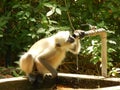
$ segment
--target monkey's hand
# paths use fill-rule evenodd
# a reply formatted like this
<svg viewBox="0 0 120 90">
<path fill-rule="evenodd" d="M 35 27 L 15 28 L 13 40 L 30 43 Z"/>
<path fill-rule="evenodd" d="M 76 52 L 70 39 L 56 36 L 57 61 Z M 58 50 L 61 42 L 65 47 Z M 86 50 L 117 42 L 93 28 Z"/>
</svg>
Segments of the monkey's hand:
<svg viewBox="0 0 120 90">
<path fill-rule="evenodd" d="M 85 31 L 81 30 L 75 30 L 73 36 L 75 38 L 83 38 L 85 35 Z"/>
</svg>

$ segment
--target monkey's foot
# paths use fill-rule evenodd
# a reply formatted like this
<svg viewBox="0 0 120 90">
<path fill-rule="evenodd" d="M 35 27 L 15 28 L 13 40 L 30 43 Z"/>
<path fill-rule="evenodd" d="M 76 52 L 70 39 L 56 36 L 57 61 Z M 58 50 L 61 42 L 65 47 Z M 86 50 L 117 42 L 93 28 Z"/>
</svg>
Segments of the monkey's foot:
<svg viewBox="0 0 120 90">
<path fill-rule="evenodd" d="M 44 79 L 44 83 L 47 87 L 48 88 L 56 88 L 58 77 L 57 76 L 53 78 L 52 76 L 48 75 L 46 75 Z"/>
<path fill-rule="evenodd" d="M 43 78 L 44 80 L 43 75 L 44 74 L 38 74 L 36 80 L 36 82 L 40 84 L 43 83 Z"/>
<path fill-rule="evenodd" d="M 37 76 L 34 74 L 30 74 L 29 73 L 28 78 L 31 83 L 32 84 L 36 82 Z"/>
</svg>

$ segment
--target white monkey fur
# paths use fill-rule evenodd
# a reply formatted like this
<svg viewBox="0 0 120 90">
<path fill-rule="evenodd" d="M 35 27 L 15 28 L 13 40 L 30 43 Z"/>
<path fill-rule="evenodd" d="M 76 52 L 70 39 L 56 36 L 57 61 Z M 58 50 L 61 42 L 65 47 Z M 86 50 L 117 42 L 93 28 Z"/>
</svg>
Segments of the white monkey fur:
<svg viewBox="0 0 120 90">
<path fill-rule="evenodd" d="M 65 57 L 67 51 L 69 51 L 73 53 L 74 54 L 78 54 L 80 51 L 81 46 L 80 43 L 79 39 L 77 37 L 73 43 L 66 42 L 70 35 L 70 32 L 68 31 L 61 31 L 52 36 L 47 38 L 42 39 L 38 41 L 34 44 L 33 45 L 25 54 L 21 56 L 20 61 L 20 67 L 27 75 L 31 73 L 32 73 L 34 64 L 34 62 L 39 73 L 44 74 L 49 72 L 41 63 L 39 60 L 39 59 L 43 59 L 47 61 L 54 69 L 58 69 L 57 68 L 61 63 L 62 61 Z M 56 44 L 58 44 L 59 42 L 60 46 L 56 46 Z"/>
</svg>

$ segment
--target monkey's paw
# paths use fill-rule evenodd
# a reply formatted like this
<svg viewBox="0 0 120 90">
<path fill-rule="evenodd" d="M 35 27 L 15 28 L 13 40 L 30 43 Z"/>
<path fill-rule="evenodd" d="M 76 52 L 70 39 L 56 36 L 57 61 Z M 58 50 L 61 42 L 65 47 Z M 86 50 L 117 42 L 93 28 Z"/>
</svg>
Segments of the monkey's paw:
<svg viewBox="0 0 120 90">
<path fill-rule="evenodd" d="M 57 84 L 57 82 L 58 77 L 57 76 L 53 78 L 51 75 L 46 75 L 44 79 L 44 83 L 47 87 L 52 88 L 50 87 L 55 88 Z"/>
<path fill-rule="evenodd" d="M 73 37 L 77 37 L 82 38 L 85 36 L 85 31 L 81 30 L 75 30 L 73 36 Z"/>
</svg>

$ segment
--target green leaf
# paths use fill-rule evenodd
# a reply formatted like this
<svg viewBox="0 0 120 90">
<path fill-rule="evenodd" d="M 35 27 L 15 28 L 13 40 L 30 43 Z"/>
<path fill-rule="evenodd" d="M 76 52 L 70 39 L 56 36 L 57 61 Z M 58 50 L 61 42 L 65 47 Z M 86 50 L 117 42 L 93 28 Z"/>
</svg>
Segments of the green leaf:
<svg viewBox="0 0 120 90">
<path fill-rule="evenodd" d="M 116 42 L 112 40 L 108 40 L 109 43 L 112 44 L 116 45 L 117 43 Z"/>
<path fill-rule="evenodd" d="M 38 34 L 45 33 L 45 29 L 43 28 L 39 28 L 36 33 Z"/>
<path fill-rule="evenodd" d="M 99 23 L 96 25 L 99 27 L 104 27 L 105 26 L 105 22 L 103 21 Z"/>
<path fill-rule="evenodd" d="M 61 15 L 61 10 L 58 8 L 56 8 L 56 13 L 60 15 Z"/>
<path fill-rule="evenodd" d="M 27 12 L 25 13 L 26 17 L 30 17 L 30 12 Z"/>
<path fill-rule="evenodd" d="M 54 6 L 49 3 L 45 3 L 44 6 L 51 8 Z"/>
<path fill-rule="evenodd" d="M 16 15 L 20 16 L 24 14 L 24 11 L 19 11 Z"/>
<path fill-rule="evenodd" d="M 19 73 L 18 75 L 16 71 L 13 71 L 13 75 L 16 77 L 20 76 L 19 75 Z"/>
<path fill-rule="evenodd" d="M 52 15 L 55 11 L 52 9 L 51 10 L 47 12 L 46 16 L 48 17 Z"/>
<path fill-rule="evenodd" d="M 0 35 L 0 37 L 3 37 L 3 35 Z"/>
<path fill-rule="evenodd" d="M 116 50 L 112 48 L 108 48 L 108 52 L 111 53 L 116 51 Z"/>
<path fill-rule="evenodd" d="M 36 22 L 36 19 L 34 18 L 30 18 L 30 21 L 35 22 Z"/>
</svg>

